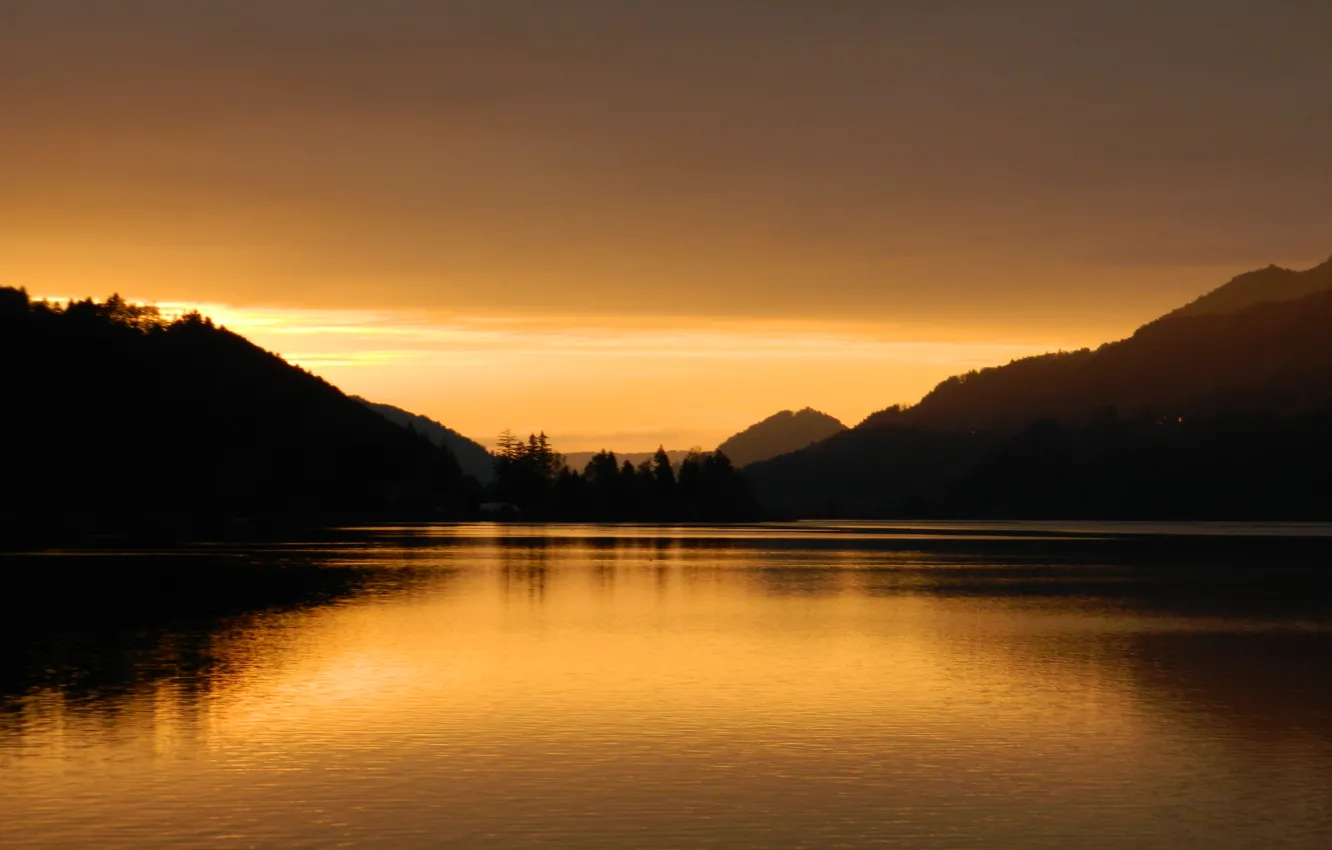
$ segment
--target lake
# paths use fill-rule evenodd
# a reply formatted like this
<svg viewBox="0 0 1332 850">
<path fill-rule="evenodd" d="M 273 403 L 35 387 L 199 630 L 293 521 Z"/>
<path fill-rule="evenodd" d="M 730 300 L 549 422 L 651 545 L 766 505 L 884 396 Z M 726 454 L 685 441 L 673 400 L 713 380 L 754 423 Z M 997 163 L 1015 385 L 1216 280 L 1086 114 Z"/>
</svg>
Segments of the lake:
<svg viewBox="0 0 1332 850">
<path fill-rule="evenodd" d="M 1332 527 L 1313 525 L 945 523 L 798 523 L 736 527 L 420 525 L 343 529 L 300 543 L 212 545 L 143 553 L 113 549 L 0 556 L 0 848 L 835 848 L 840 847 L 1325 848 L 1332 832 Z"/>
</svg>

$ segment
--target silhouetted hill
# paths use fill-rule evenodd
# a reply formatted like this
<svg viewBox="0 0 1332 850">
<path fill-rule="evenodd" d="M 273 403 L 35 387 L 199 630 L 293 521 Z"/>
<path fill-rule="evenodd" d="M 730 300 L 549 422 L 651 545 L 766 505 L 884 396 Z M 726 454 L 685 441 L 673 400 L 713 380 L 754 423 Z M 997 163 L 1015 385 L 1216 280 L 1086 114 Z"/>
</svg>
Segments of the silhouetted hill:
<svg viewBox="0 0 1332 850">
<path fill-rule="evenodd" d="M 410 428 L 425 436 L 436 446 L 447 448 L 459 463 L 463 474 L 472 476 L 484 485 L 494 480 L 494 456 L 480 444 L 430 418 L 404 410 L 389 404 L 372 402 L 359 396 L 349 396 L 403 428 Z"/>
<path fill-rule="evenodd" d="M 1325 401 L 1326 389 L 1316 384 L 1332 364 L 1332 338 L 1324 330 L 1332 309 L 1332 290 L 1323 290 L 1293 301 L 1264 302 L 1230 313 L 1170 314 L 1143 326 L 1127 339 L 1102 345 L 1098 349 L 1040 355 L 950 378 L 940 383 L 916 405 L 901 411 L 891 409 L 870 416 L 863 425 L 889 420 L 922 427 L 967 429 L 1020 427 L 1041 418 L 1067 419 L 1091 416 L 1112 407 L 1120 414 L 1204 415 L 1233 409 L 1255 409 L 1274 415 Z"/>
<path fill-rule="evenodd" d="M 0 396 L 3 400 L 4 474 L 0 488 L 0 535 L 38 539 L 105 532 L 194 535 L 254 531 L 339 518 L 429 516 L 458 508 L 464 483 L 453 455 L 357 403 L 327 383 L 194 313 L 168 323 L 152 309 L 127 304 L 115 296 L 102 305 L 89 300 L 60 307 L 32 301 L 20 290 L 0 288 Z"/>
<path fill-rule="evenodd" d="M 736 466 L 742 468 L 752 463 L 768 459 L 807 447 L 846 429 L 845 425 L 835 418 L 807 407 L 797 412 L 783 410 L 751 426 L 727 439 L 717 448 L 731 458 Z"/>
<path fill-rule="evenodd" d="M 913 407 L 881 410 L 854 428 L 804 450 L 747 468 L 759 498 L 769 510 L 786 515 L 871 515 L 1279 518 L 1332 518 L 1332 426 L 1332 289 L 1291 300 L 1262 302 L 1236 311 L 1169 315 L 1141 327 L 1132 337 L 1091 350 L 1043 355 L 947 379 Z"/>
<path fill-rule="evenodd" d="M 1332 289 L 1332 257 L 1320 265 L 1303 271 L 1295 271 L 1274 265 L 1239 275 L 1226 284 L 1173 311 L 1166 317 L 1173 317 L 1233 312 L 1265 302 L 1294 300 L 1323 290 Z"/>
</svg>

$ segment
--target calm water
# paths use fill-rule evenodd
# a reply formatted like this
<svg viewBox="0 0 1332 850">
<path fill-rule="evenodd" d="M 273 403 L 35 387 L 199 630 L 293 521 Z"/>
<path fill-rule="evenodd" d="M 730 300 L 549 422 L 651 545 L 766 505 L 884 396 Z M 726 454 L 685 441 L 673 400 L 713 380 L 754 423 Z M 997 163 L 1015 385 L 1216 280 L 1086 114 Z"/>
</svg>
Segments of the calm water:
<svg viewBox="0 0 1332 850">
<path fill-rule="evenodd" d="M 351 529 L 303 544 L 0 557 L 0 847 L 834 848 L 851 847 L 1323 848 L 1332 845 L 1332 590 L 1332 531 L 1320 526 L 873 525 L 864 523 L 709 529 L 611 527 L 433 526 Z"/>
</svg>

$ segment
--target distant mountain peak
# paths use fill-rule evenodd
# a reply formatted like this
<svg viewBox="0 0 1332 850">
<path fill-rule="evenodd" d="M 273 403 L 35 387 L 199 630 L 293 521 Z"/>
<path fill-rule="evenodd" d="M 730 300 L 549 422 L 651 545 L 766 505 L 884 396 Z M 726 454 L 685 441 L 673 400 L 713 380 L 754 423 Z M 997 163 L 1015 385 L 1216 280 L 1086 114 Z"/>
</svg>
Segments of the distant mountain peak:
<svg viewBox="0 0 1332 850">
<path fill-rule="evenodd" d="M 835 418 L 810 407 L 805 407 L 797 411 L 782 410 L 732 436 L 719 446 L 718 450 L 728 456 L 736 466 L 740 467 L 801 449 L 847 429 L 845 425 Z"/>
</svg>

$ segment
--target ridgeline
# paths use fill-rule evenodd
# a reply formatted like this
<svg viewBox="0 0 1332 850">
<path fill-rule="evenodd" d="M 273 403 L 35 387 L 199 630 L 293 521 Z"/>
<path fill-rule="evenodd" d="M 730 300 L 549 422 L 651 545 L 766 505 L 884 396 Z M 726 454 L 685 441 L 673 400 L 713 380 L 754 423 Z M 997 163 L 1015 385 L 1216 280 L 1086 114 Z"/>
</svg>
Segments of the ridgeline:
<svg viewBox="0 0 1332 850">
<path fill-rule="evenodd" d="M 816 410 L 784 411 L 729 439 L 718 451 L 673 458 L 663 451 L 636 464 L 602 451 L 572 470 L 541 434 L 523 441 L 506 434 L 496 455 L 424 417 L 357 399 L 193 312 L 168 321 L 154 309 L 113 298 L 60 305 L 31 300 L 23 290 L 0 289 L 0 392 L 6 461 L 0 487 L 0 544 L 21 545 L 106 539 L 162 540 L 286 534 L 328 523 L 377 519 L 517 518 L 546 521 L 740 521 L 764 518 L 841 517 L 1332 520 L 1332 266 L 1331 262 L 1302 272 L 1271 268 L 1248 274 L 1139 329 L 1131 337 L 1090 350 L 1046 354 L 946 379 L 916 405 L 887 407 L 850 429 Z M 449 446 L 466 448 L 469 476 L 459 466 Z"/>
<path fill-rule="evenodd" d="M 1142 326 L 1132 337 L 1091 350 L 1042 355 L 947 379 L 916 405 L 880 410 L 854 428 L 802 451 L 747 468 L 764 509 L 773 516 L 954 517 L 1154 519 L 1332 519 L 1332 264 L 1301 272 L 1269 271 L 1240 277 L 1194 304 Z"/>
<path fill-rule="evenodd" d="M 3 427 L 6 456 L 0 498 L 0 539 L 13 543 L 95 539 L 107 535 L 148 540 L 266 534 L 343 520 L 381 517 L 426 518 L 456 515 L 464 509 L 468 488 L 451 453 L 350 399 L 328 383 L 193 313 L 168 321 L 154 308 L 130 304 L 115 296 L 105 302 L 77 301 L 65 306 L 30 300 L 24 290 L 0 289 L 0 395 L 6 406 Z"/>
</svg>

